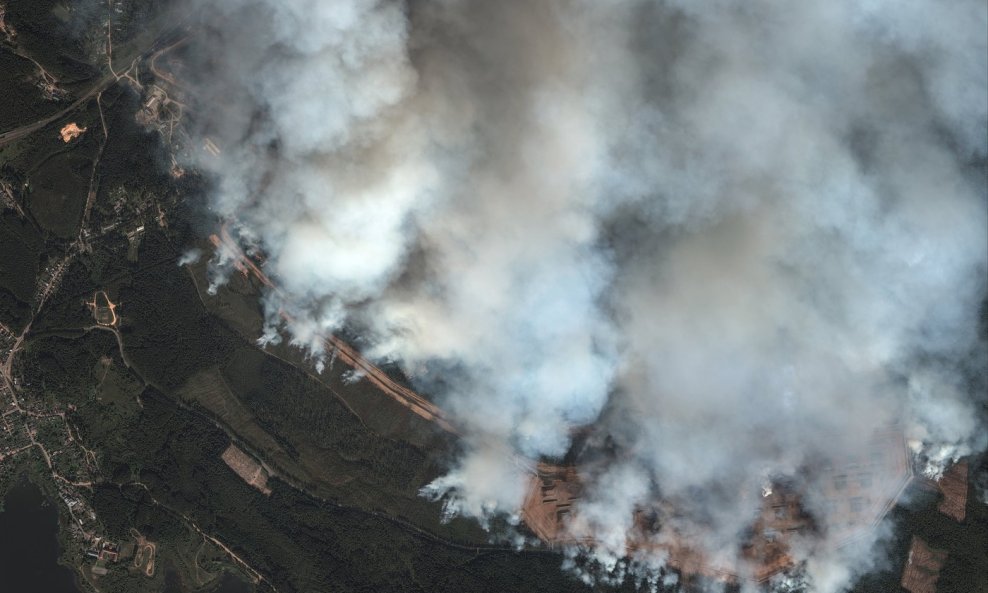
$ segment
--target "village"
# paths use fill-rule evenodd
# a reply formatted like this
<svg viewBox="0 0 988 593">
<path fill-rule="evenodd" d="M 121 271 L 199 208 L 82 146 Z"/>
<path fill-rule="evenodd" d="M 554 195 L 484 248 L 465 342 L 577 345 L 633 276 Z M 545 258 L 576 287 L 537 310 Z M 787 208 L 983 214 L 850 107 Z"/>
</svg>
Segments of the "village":
<svg viewBox="0 0 988 593">
<path fill-rule="evenodd" d="M 97 454 L 83 445 L 66 412 L 60 405 L 35 398 L 18 397 L 18 391 L 25 387 L 17 376 L 10 377 L 12 358 L 19 348 L 19 339 L 14 339 L 6 327 L 0 326 L 0 338 L 4 347 L 0 352 L 0 452 L 0 480 L 13 479 L 12 472 L 24 462 L 51 476 L 47 488 L 53 490 L 60 502 L 59 508 L 67 515 L 65 535 L 68 541 L 73 542 L 76 552 L 69 551 L 69 556 L 83 559 L 92 576 L 103 576 L 113 564 L 133 558 L 133 566 L 150 577 L 154 576 L 155 544 L 135 532 L 133 541 L 118 543 L 108 539 L 94 509 L 89 505 L 84 491 L 91 491 L 100 476 Z M 104 318 L 110 325 L 116 320 Z"/>
</svg>

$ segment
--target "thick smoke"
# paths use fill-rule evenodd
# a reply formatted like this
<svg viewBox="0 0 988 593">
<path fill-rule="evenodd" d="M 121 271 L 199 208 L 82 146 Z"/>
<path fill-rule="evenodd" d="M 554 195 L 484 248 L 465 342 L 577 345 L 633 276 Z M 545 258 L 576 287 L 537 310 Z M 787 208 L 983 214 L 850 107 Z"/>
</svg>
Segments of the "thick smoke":
<svg viewBox="0 0 988 593">
<path fill-rule="evenodd" d="M 986 154 L 988 150 L 988 7 L 980 0 L 950 2 L 596 1 L 585 0 L 392 2 L 365 0 L 221 0 L 203 8 L 212 29 L 208 68 L 201 69 L 205 128 L 224 150 L 197 163 L 218 175 L 214 207 L 246 243 L 266 253 L 265 269 L 284 292 L 266 295 L 270 326 L 262 340 L 277 340 L 285 309 L 290 339 L 323 358 L 321 336 L 347 325 L 362 328 L 374 357 L 397 360 L 422 390 L 446 409 L 465 435 L 467 453 L 428 493 L 447 496 L 449 511 L 482 517 L 519 509 L 527 478 L 506 450 L 531 459 L 563 457 L 576 427 L 596 423 L 594 439 L 615 444 L 622 454 L 604 470 L 586 474 L 589 490 L 574 527 L 595 538 L 605 565 L 623 555 L 634 509 L 657 498 L 684 501 L 684 531 L 700 516 L 705 528 L 695 536 L 713 557 L 735 548 L 766 481 L 796 474 L 812 460 L 861 447 L 877 427 L 901 425 L 935 472 L 955 456 L 985 447 L 982 414 L 978 312 L 986 291 Z M 806 541 L 810 577 L 819 591 L 838 590 L 867 565 Z"/>
</svg>

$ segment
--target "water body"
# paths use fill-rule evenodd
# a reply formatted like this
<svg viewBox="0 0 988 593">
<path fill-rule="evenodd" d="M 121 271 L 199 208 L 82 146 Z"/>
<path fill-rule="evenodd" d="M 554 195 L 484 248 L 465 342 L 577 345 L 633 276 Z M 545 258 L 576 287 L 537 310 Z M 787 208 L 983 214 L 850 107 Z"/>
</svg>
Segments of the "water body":
<svg viewBox="0 0 988 593">
<path fill-rule="evenodd" d="M 74 582 L 74 573 L 56 562 L 60 552 L 57 539 L 58 523 L 58 511 L 52 504 L 45 504 L 46 500 L 39 488 L 32 484 L 24 477 L 8 494 L 4 502 L 4 512 L 0 513 L 0 590 L 22 593 L 80 593 Z"/>
</svg>

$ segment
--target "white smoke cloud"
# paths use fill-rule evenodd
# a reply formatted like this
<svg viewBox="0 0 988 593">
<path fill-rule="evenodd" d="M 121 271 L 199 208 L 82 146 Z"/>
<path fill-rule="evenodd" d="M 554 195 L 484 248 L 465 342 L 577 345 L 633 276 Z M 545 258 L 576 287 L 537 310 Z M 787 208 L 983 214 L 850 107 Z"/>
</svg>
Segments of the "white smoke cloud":
<svg viewBox="0 0 988 593">
<path fill-rule="evenodd" d="M 202 258 L 203 252 L 197 248 L 193 248 L 184 252 L 177 261 L 177 265 L 180 267 L 197 263 Z"/>
<path fill-rule="evenodd" d="M 425 492 L 448 500 L 451 512 L 481 517 L 518 511 L 527 479 L 507 450 L 528 458 L 561 458 L 571 446 L 572 427 L 591 424 L 624 452 L 606 471 L 591 472 L 575 528 L 597 539 L 597 556 L 610 571 L 623 555 L 634 509 L 657 497 L 686 501 L 682 530 L 702 514 L 705 528 L 695 536 L 715 558 L 734 550 L 768 478 L 796 475 L 811 460 L 860 448 L 878 426 L 902 425 L 936 467 L 984 445 L 982 402 L 973 400 L 970 372 L 984 347 L 977 334 L 977 314 L 986 291 L 986 193 L 983 176 L 988 143 L 988 7 L 978 0 L 820 3 L 543 0 L 522 3 L 463 0 L 405 4 L 385 1 L 221 0 L 204 9 L 217 29 L 200 84 L 207 109 L 202 132 L 219 139 L 224 152 L 199 164 L 218 176 L 213 208 L 232 223 L 241 241 L 266 253 L 265 270 L 282 290 L 266 295 L 269 342 L 282 322 L 293 342 L 323 357 L 322 337 L 348 323 L 364 329 L 372 356 L 398 360 L 413 381 L 446 409 L 465 437 L 465 456 Z M 816 591 L 838 591 L 869 564 L 811 541 L 801 552 Z"/>
</svg>

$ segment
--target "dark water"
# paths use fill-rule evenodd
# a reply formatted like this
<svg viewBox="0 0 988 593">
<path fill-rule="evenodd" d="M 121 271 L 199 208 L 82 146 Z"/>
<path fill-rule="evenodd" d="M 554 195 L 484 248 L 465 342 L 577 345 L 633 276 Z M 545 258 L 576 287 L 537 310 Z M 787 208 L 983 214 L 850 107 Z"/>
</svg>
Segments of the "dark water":
<svg viewBox="0 0 988 593">
<path fill-rule="evenodd" d="M 39 489 L 24 478 L 9 492 L 4 502 L 4 512 L 0 513 L 0 590 L 21 593 L 80 593 L 75 585 L 73 572 L 57 564 L 57 559 L 60 551 L 57 539 L 58 515 L 56 508 L 52 504 L 45 505 L 45 498 Z"/>
</svg>

